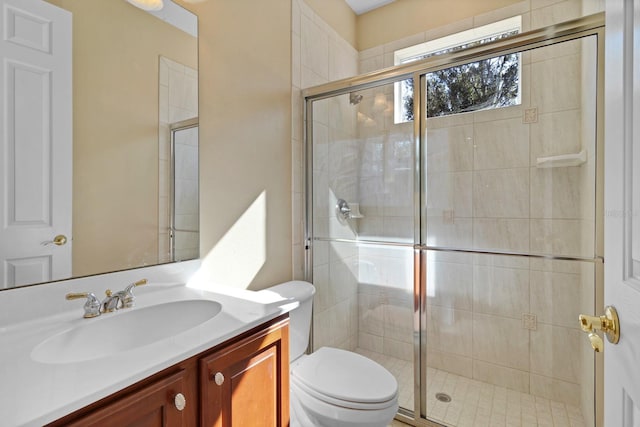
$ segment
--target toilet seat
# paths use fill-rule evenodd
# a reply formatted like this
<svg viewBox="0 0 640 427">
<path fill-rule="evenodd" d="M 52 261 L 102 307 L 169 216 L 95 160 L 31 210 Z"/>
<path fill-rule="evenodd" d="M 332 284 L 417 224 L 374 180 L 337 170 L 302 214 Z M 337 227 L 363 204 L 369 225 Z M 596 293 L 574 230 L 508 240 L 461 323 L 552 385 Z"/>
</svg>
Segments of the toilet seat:
<svg viewBox="0 0 640 427">
<path fill-rule="evenodd" d="M 295 385 L 310 395 L 330 404 L 346 408 L 368 410 L 384 409 L 397 404 L 397 395 L 398 385 L 396 379 L 383 367 L 377 363 L 365 357 L 355 353 L 335 348 L 323 347 L 310 355 L 302 357 L 292 365 L 291 378 Z"/>
</svg>

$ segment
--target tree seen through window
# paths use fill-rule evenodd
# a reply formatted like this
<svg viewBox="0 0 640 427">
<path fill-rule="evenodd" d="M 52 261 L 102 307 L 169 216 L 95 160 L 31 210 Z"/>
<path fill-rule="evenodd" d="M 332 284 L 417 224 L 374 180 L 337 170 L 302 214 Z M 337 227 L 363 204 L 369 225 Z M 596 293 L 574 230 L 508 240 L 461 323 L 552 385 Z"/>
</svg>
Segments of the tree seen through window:
<svg viewBox="0 0 640 427">
<path fill-rule="evenodd" d="M 426 117 L 432 117 L 444 116 L 452 114 L 516 105 L 519 100 L 519 54 L 514 53 L 448 68 L 428 73 L 426 77 L 427 88 L 426 99 Z M 409 79 L 402 82 L 402 97 L 403 117 L 404 121 L 413 121 L 413 80 Z M 412 58 L 413 61 L 456 51 L 490 42 L 517 33 L 513 31 L 443 50 Z"/>
</svg>

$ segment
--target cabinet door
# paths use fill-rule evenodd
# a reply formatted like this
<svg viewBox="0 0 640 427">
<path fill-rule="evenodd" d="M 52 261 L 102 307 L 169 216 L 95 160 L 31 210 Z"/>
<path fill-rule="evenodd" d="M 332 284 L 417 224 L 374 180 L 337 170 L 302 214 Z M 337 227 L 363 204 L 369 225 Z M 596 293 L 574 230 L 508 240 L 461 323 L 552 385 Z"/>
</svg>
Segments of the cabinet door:
<svg viewBox="0 0 640 427">
<path fill-rule="evenodd" d="M 182 393 L 187 405 L 197 403 L 188 401 L 186 378 L 184 370 L 170 376 L 123 397 L 67 425 L 71 427 L 120 427 L 124 426 L 131 427 L 180 427 L 186 425 L 184 406 L 180 405 L 182 398 L 177 395 Z"/>
<path fill-rule="evenodd" d="M 203 427 L 284 427 L 289 425 L 289 363 L 288 320 L 284 320 L 268 329 L 261 331 L 200 360 L 201 384 L 201 419 Z"/>
</svg>

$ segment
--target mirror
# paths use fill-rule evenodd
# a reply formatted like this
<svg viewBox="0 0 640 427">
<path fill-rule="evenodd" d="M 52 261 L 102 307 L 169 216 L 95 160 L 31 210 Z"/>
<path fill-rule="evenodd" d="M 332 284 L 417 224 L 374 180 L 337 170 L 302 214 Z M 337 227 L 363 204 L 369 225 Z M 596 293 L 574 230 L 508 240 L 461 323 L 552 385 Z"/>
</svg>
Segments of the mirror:
<svg viewBox="0 0 640 427">
<path fill-rule="evenodd" d="M 9 65 L 0 77 L 14 85 L 1 90 L 5 105 L 0 108 L 0 117 L 10 118 L 0 148 L 0 188 L 7 188 L 6 194 L 0 194 L 0 289 L 197 258 L 199 249 L 198 202 L 197 17 L 171 1 L 165 0 L 163 10 L 146 12 L 123 0 L 3 0 L 9 37 L 0 48 L 0 53 Z"/>
</svg>

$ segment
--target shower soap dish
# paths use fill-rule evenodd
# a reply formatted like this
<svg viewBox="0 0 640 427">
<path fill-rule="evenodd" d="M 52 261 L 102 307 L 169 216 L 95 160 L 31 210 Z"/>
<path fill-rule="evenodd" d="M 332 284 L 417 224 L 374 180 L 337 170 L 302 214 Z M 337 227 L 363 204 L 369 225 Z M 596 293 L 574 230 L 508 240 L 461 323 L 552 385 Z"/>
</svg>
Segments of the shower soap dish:
<svg viewBox="0 0 640 427">
<path fill-rule="evenodd" d="M 586 150 L 583 150 L 578 153 L 574 154 L 570 154 L 560 155 L 545 157 L 538 157 L 536 164 L 537 168 L 547 168 L 564 167 L 579 166 L 587 162 L 587 154 Z"/>
<path fill-rule="evenodd" d="M 340 220 L 356 219 L 365 217 L 359 212 L 359 203 L 354 203 L 350 204 L 343 199 L 338 199 L 336 206 L 336 214 Z"/>
</svg>

